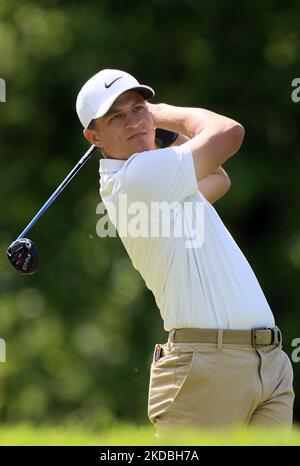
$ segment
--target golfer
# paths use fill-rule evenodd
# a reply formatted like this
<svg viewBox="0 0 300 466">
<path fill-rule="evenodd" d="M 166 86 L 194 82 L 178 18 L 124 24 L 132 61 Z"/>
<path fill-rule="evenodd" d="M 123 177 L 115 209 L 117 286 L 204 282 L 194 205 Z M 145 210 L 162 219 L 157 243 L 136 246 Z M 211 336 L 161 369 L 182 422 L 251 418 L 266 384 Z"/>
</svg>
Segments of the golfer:
<svg viewBox="0 0 300 466">
<path fill-rule="evenodd" d="M 166 343 L 155 345 L 151 367 L 148 406 L 148 417 L 156 427 L 258 425 L 275 426 L 292 424 L 294 394 L 292 384 L 293 374 L 290 360 L 282 348 L 282 335 L 275 323 L 271 309 L 251 267 L 235 241 L 224 225 L 212 204 L 226 193 L 230 186 L 230 179 L 221 165 L 240 149 L 244 135 L 244 127 L 232 119 L 201 108 L 178 107 L 162 103 L 150 104 L 147 100 L 154 96 L 153 89 L 140 83 L 125 71 L 106 69 L 99 72 L 87 81 L 78 94 L 76 107 L 79 118 L 84 128 L 83 133 L 90 143 L 96 145 L 105 157 L 100 160 L 100 193 L 112 222 L 116 227 L 135 268 L 139 271 L 147 286 L 153 293 L 168 335 Z M 155 144 L 155 127 L 178 133 L 176 141 L 169 147 L 158 149 Z M 137 212 L 137 205 L 140 209 L 139 222 L 142 228 L 139 235 L 131 222 L 125 229 L 122 220 L 125 214 Z M 158 212 L 157 205 L 166 207 Z"/>
</svg>

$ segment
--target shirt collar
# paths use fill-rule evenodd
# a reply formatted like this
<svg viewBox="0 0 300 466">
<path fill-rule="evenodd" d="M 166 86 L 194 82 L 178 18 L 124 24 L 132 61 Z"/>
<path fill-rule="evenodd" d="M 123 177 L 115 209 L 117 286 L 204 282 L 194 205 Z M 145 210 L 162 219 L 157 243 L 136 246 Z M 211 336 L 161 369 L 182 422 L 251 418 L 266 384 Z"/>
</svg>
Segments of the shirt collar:
<svg viewBox="0 0 300 466">
<path fill-rule="evenodd" d="M 106 159 L 100 159 L 100 167 L 99 169 L 100 175 L 110 173 L 114 173 L 120 170 L 124 165 L 127 161 L 128 160 L 112 159 L 104 158 Z"/>
</svg>

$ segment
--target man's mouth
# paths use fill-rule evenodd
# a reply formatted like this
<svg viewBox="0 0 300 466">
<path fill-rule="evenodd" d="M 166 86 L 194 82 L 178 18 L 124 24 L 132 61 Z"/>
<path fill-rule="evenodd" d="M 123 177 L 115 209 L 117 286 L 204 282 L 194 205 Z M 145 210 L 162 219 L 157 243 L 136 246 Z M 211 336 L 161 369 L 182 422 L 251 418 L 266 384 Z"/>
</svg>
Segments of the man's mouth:
<svg viewBox="0 0 300 466">
<path fill-rule="evenodd" d="M 129 137 L 128 140 L 138 139 L 138 138 L 142 137 L 147 133 L 145 132 L 140 132 L 138 133 L 137 133 Z"/>
</svg>

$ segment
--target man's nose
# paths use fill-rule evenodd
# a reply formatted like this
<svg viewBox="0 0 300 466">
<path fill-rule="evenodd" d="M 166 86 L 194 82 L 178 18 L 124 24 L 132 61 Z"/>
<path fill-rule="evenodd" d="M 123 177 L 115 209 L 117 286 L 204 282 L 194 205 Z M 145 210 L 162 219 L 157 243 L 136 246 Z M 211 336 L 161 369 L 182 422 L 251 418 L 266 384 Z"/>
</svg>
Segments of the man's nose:
<svg viewBox="0 0 300 466">
<path fill-rule="evenodd" d="M 131 112 L 130 111 L 127 115 L 126 120 L 126 127 L 132 127 L 137 128 L 141 123 L 141 118 L 133 113 Z"/>
</svg>

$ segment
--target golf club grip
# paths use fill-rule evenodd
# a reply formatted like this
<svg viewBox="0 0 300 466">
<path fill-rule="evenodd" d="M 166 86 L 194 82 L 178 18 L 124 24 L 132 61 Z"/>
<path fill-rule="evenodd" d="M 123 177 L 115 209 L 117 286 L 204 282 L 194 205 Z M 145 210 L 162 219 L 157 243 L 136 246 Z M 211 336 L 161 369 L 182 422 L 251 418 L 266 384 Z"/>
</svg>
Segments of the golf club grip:
<svg viewBox="0 0 300 466">
<path fill-rule="evenodd" d="M 79 161 L 76 165 L 62 182 L 34 217 L 18 237 L 17 240 L 24 237 L 26 234 L 38 219 L 53 202 L 68 184 L 76 174 L 96 150 L 97 148 L 96 146 L 92 145 L 86 152 Z"/>
</svg>

